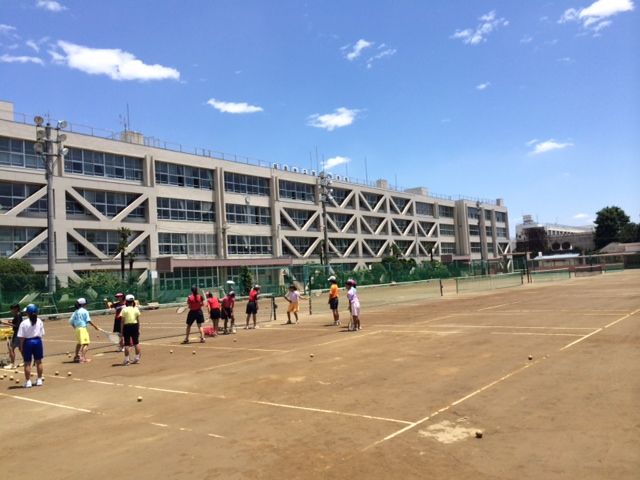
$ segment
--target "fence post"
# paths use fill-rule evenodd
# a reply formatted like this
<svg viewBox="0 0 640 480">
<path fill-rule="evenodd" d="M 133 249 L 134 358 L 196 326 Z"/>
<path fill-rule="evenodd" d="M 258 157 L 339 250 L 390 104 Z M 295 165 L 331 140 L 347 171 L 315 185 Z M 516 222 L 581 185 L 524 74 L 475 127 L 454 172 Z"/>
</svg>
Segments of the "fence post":
<svg viewBox="0 0 640 480">
<path fill-rule="evenodd" d="M 443 295 L 443 286 L 442 279 L 438 279 L 439 283 L 441 298 Z"/>
<path fill-rule="evenodd" d="M 309 303 L 309 314 L 311 317 L 312 313 L 312 299 L 311 290 L 309 290 L 309 297 L 308 295 Z"/>
<path fill-rule="evenodd" d="M 277 306 L 275 300 L 275 296 L 272 296 L 271 298 L 273 318 L 274 322 L 276 320 L 276 316 Z"/>
</svg>

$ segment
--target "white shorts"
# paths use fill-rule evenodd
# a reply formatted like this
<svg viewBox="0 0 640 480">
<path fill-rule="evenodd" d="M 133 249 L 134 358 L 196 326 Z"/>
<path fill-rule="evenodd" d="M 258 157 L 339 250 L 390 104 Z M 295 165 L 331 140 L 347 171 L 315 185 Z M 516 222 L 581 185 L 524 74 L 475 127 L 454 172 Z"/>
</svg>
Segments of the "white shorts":
<svg viewBox="0 0 640 480">
<path fill-rule="evenodd" d="M 359 316 L 360 314 L 360 304 L 358 303 L 352 303 L 351 306 L 351 315 L 354 316 Z"/>
</svg>

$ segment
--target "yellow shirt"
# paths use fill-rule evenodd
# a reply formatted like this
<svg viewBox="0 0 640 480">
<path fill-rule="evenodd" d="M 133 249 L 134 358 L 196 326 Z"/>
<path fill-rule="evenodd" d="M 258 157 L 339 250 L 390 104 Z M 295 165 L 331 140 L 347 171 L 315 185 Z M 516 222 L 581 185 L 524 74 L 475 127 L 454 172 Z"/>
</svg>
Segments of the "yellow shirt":
<svg viewBox="0 0 640 480">
<path fill-rule="evenodd" d="M 329 297 L 330 298 L 338 298 L 339 294 L 338 293 L 339 290 L 337 284 L 332 284 L 330 288 Z"/>
<path fill-rule="evenodd" d="M 132 306 L 127 306 L 122 309 L 122 321 L 124 325 L 130 324 L 134 324 L 138 323 L 139 318 L 140 314 L 138 307 Z"/>
</svg>

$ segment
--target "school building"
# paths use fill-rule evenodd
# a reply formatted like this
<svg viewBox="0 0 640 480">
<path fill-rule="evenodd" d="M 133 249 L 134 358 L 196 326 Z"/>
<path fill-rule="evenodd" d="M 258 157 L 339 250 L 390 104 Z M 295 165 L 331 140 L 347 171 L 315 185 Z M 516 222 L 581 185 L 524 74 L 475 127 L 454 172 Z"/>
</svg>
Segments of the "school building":
<svg viewBox="0 0 640 480">
<path fill-rule="evenodd" d="M 65 130 L 68 153 L 55 164 L 52 181 L 54 190 L 56 274 L 62 283 L 87 271 L 120 269 L 119 231 L 123 226 L 131 230 L 126 254 L 133 253 L 135 274 L 142 279 L 149 275 L 168 286 L 201 279 L 212 284 L 237 276 L 240 266 L 297 268 L 320 262 L 325 228 L 328 236 L 329 262 L 353 268 L 364 268 L 388 254 L 393 243 L 404 257 L 418 260 L 505 260 L 510 252 L 508 212 L 502 200 L 490 201 L 430 194 L 425 188 L 395 189 L 382 179 L 370 184 L 331 174 L 330 196 L 322 197 L 319 172 L 271 162 L 240 160 L 204 150 L 185 151 L 131 131 L 113 134 L 71 124 Z M 39 272 L 47 271 L 47 204 L 44 162 L 34 149 L 36 130 L 32 119 L 14 112 L 12 103 L 0 101 L 0 256 L 29 260 Z M 326 225 L 322 205 L 322 199 L 326 198 Z"/>
</svg>

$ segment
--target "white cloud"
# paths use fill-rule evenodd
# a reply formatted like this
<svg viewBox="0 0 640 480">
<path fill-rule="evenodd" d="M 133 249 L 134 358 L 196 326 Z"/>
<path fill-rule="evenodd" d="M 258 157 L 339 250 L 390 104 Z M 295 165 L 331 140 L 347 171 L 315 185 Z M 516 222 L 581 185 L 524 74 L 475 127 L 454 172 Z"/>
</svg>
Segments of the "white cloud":
<svg viewBox="0 0 640 480">
<path fill-rule="evenodd" d="M 457 30 L 450 38 L 461 39 L 466 44 L 475 45 L 486 42 L 488 35 L 501 26 L 507 26 L 510 22 L 502 17 L 498 18 L 495 11 L 491 11 L 479 17 L 480 23 L 474 28 L 469 28 L 462 30 Z"/>
<path fill-rule="evenodd" d="M 570 57 L 559 57 L 561 58 L 557 58 L 556 61 L 562 63 L 570 64 L 575 62 L 575 60 Z"/>
<path fill-rule="evenodd" d="M 329 170 L 337 166 L 348 163 L 352 160 L 348 157 L 336 156 L 326 160 L 322 165 L 324 170 Z"/>
<path fill-rule="evenodd" d="M 578 213 L 573 216 L 573 219 L 580 220 L 587 219 L 591 218 L 591 215 L 584 213 Z"/>
<path fill-rule="evenodd" d="M 526 141 L 526 146 L 530 146 L 529 147 L 533 145 L 534 144 L 539 141 L 537 138 L 535 138 L 531 140 L 527 142 Z"/>
<path fill-rule="evenodd" d="M 45 10 L 57 13 L 62 11 L 67 10 L 67 7 L 54 0 L 37 0 L 36 7 Z"/>
<path fill-rule="evenodd" d="M 17 28 L 10 25 L 4 24 L 0 24 L 0 36 L 6 36 L 6 37 L 14 39 L 19 38 L 19 35 L 16 34 Z"/>
<path fill-rule="evenodd" d="M 356 109 L 350 109 L 343 107 L 335 109 L 334 113 L 322 114 L 314 114 L 309 116 L 308 121 L 308 125 L 318 128 L 322 128 L 332 132 L 335 129 L 351 125 L 360 111 Z"/>
<path fill-rule="evenodd" d="M 32 49 L 36 52 L 40 52 L 40 48 L 37 43 L 32 40 L 27 40 L 25 43 L 27 47 L 31 48 Z"/>
<path fill-rule="evenodd" d="M 520 39 L 520 43 L 524 43 L 525 44 L 530 43 L 533 41 L 533 37 L 529 35 L 525 35 Z"/>
<path fill-rule="evenodd" d="M 383 42 L 378 48 L 378 53 L 370 57 L 367 61 L 367 68 L 372 68 L 374 62 L 381 59 L 395 55 L 397 52 L 397 50 L 393 48 L 388 48 Z"/>
<path fill-rule="evenodd" d="M 228 102 L 217 100 L 212 98 L 207 101 L 207 104 L 211 106 L 217 110 L 224 113 L 236 114 L 240 114 L 255 113 L 263 111 L 263 107 L 251 105 L 245 102 Z"/>
<path fill-rule="evenodd" d="M 632 0 L 598 0 L 585 8 L 569 8 L 564 12 L 558 21 L 558 23 L 578 22 L 582 23 L 582 27 L 591 31 L 596 34 L 603 29 L 611 25 L 612 21 L 606 19 L 620 13 L 629 12 L 634 10 L 634 4 Z"/>
<path fill-rule="evenodd" d="M 487 89 L 491 84 L 490 82 L 484 82 L 486 83 L 477 84 L 475 88 L 480 91 Z"/>
<path fill-rule="evenodd" d="M 0 55 L 0 63 L 23 63 L 21 64 L 32 63 L 41 65 L 45 65 L 41 58 L 30 56 L 14 56 L 6 54 Z"/>
<path fill-rule="evenodd" d="M 57 45 L 62 52 L 50 51 L 53 61 L 92 75 L 106 75 L 114 80 L 136 80 L 140 81 L 163 80 L 169 79 L 180 80 L 180 72 L 176 69 L 156 64 L 151 65 L 143 63 L 132 54 L 119 49 L 102 49 L 87 47 L 63 41 L 58 41 Z"/>
<path fill-rule="evenodd" d="M 359 39 L 353 46 L 349 46 L 343 47 L 343 50 L 350 49 L 345 55 L 345 56 L 349 61 L 353 61 L 361 55 L 363 50 L 372 46 L 374 42 L 370 42 L 364 39 Z"/>
<path fill-rule="evenodd" d="M 562 143 L 554 141 L 556 140 L 551 139 L 544 141 L 538 141 L 537 139 L 527 142 L 527 146 L 532 146 L 535 148 L 529 154 L 534 155 L 545 153 L 550 151 L 563 149 L 574 145 L 568 142 Z"/>
</svg>

